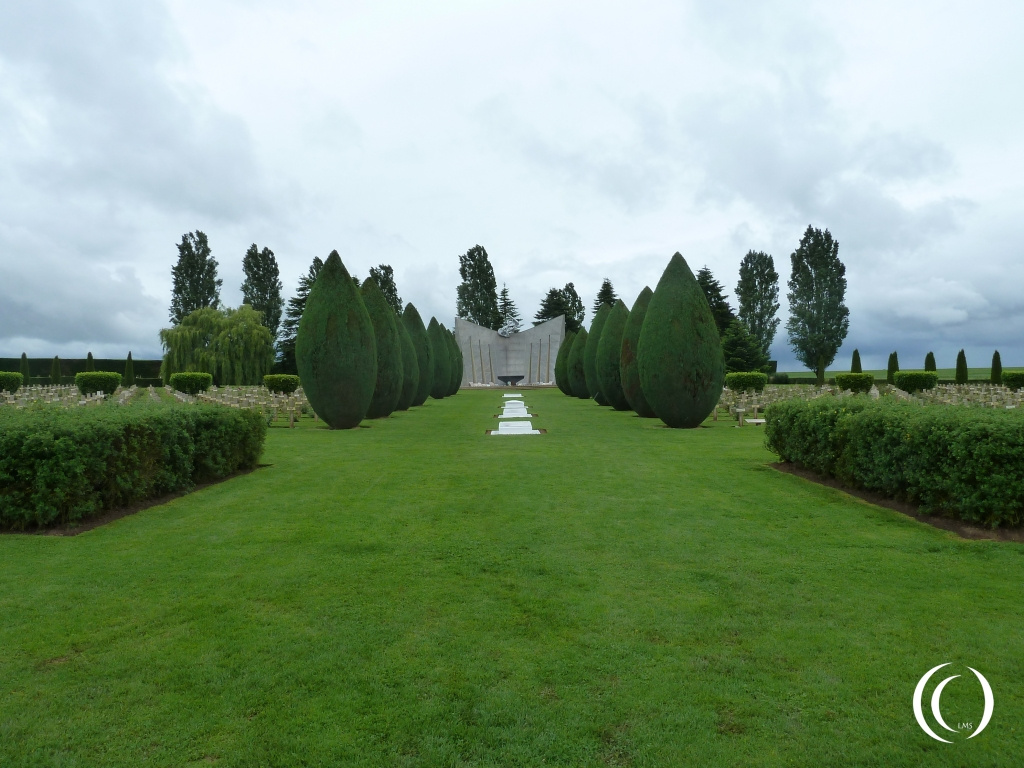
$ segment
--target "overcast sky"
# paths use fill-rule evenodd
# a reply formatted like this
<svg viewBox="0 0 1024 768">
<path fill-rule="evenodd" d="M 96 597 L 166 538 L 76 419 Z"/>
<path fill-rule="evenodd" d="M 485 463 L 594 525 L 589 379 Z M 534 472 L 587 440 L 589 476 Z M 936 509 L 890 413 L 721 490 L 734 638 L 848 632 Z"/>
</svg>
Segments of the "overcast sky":
<svg viewBox="0 0 1024 768">
<path fill-rule="evenodd" d="M 224 0 L 25 2 L 0 3 L 0 356 L 39 356 L 158 357 L 158 330 L 168 325 L 172 267 L 183 232 L 204 230 L 219 264 L 223 303 L 239 305 L 242 255 L 252 242 L 275 251 L 288 297 L 313 258 L 337 249 L 351 272 L 363 278 L 371 265 L 392 264 L 401 298 L 452 326 L 460 253 L 480 243 L 524 316 L 533 317 L 546 290 L 573 281 L 588 308 L 606 276 L 629 305 L 645 284 L 654 287 L 673 252 L 680 251 L 694 271 L 707 264 L 733 297 L 740 259 L 750 248 L 772 253 L 780 276 L 783 320 L 772 351 L 782 370 L 798 368 L 785 334 L 790 257 L 807 225 L 831 229 L 847 267 L 850 331 L 835 365 L 845 367 L 857 346 L 867 367 L 882 367 L 895 348 L 904 368 L 921 366 L 929 348 L 946 368 L 964 346 L 971 366 L 987 366 L 997 347 L 1006 366 L 1024 366 L 1024 50 L 1024 3 L 1010 2 L 633 2 L 247 2 Z"/>
</svg>

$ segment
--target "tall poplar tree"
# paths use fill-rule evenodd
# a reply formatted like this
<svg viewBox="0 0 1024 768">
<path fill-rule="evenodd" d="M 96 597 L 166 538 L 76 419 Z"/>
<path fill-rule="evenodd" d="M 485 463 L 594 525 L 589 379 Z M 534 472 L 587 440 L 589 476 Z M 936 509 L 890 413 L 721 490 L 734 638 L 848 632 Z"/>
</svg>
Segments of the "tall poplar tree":
<svg viewBox="0 0 1024 768">
<path fill-rule="evenodd" d="M 706 297 L 716 324 L 720 336 L 724 336 L 731 323 L 735 319 L 735 315 L 724 295 L 724 286 L 714 278 L 713 273 L 705 266 L 696 273 L 696 279 Z"/>
<path fill-rule="evenodd" d="M 295 342 L 300 321 L 305 308 L 308 295 L 325 263 L 318 257 L 314 257 L 313 261 L 306 274 L 300 277 L 296 295 L 288 300 L 284 320 L 281 326 L 278 344 L 278 352 L 282 373 L 297 374 L 297 367 L 295 357 Z"/>
<path fill-rule="evenodd" d="M 393 268 L 389 265 L 385 264 L 381 264 L 377 267 L 370 267 L 369 274 L 377 284 L 389 305 L 395 312 L 397 316 L 401 315 L 403 307 L 403 303 L 401 298 L 398 293 L 396 284 L 394 280 L 394 275 Z"/>
<path fill-rule="evenodd" d="M 845 304 L 846 277 L 845 268 L 838 256 L 839 243 L 833 239 L 830 232 L 808 226 L 797 249 L 791 254 L 792 270 L 787 296 L 790 306 L 790 317 L 786 324 L 790 344 L 799 360 L 808 368 L 816 372 L 818 386 L 823 385 L 825 369 L 833 360 L 847 334 L 849 326 L 849 311 Z"/>
<path fill-rule="evenodd" d="M 766 356 L 770 354 L 770 348 L 781 320 L 776 316 L 779 308 L 779 276 L 774 267 L 773 258 L 767 253 L 756 251 L 748 251 L 741 262 L 736 293 L 738 304 L 738 316 L 758 343 Z"/>
<path fill-rule="evenodd" d="M 612 309 L 618 297 L 609 278 L 605 278 L 597 294 L 593 307 L 593 314 L 596 315 L 602 304 L 606 304 Z"/>
<path fill-rule="evenodd" d="M 200 230 L 193 233 L 185 233 L 178 245 L 179 258 L 177 264 L 172 267 L 173 284 L 170 311 L 170 320 L 176 325 L 194 310 L 208 307 L 217 308 L 220 303 L 219 293 L 222 283 L 217 277 L 217 262 L 213 259 L 206 235 Z"/>
<path fill-rule="evenodd" d="M 462 282 L 457 289 L 457 315 L 492 330 L 498 330 L 501 326 L 499 311 L 495 276 L 486 251 L 483 247 L 477 244 L 459 257 L 460 265 L 459 270 Z"/>
<path fill-rule="evenodd" d="M 276 341 L 280 324 L 283 306 L 282 289 L 278 264 L 272 250 L 266 247 L 260 251 L 254 242 L 248 249 L 243 259 L 243 271 L 245 278 L 241 287 L 244 304 L 250 305 L 253 309 L 262 313 L 264 326 L 270 330 L 272 338 Z"/>
</svg>

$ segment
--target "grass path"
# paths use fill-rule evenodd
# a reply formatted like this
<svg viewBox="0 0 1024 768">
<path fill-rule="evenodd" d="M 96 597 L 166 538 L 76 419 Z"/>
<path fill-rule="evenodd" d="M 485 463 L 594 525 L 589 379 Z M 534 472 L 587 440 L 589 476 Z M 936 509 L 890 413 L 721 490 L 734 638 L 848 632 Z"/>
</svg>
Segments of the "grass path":
<svg viewBox="0 0 1024 768">
<path fill-rule="evenodd" d="M 350 431 L 271 429 L 264 459 L 270 466 L 72 538 L 0 535 L 0 766 L 539 766 L 1007 765 L 1024 751 L 1023 545 L 961 539 L 771 468 L 760 430 L 709 422 L 703 430 L 678 430 L 549 391 L 525 391 L 540 437 L 487 437 L 500 396 L 474 390 Z M 923 672 L 945 661 L 982 670 L 995 690 L 995 718 L 979 738 L 946 746 L 927 738 L 910 711 L 913 688 Z M 953 680 L 942 697 L 946 721 L 978 723 L 983 705 L 976 682 Z"/>
</svg>

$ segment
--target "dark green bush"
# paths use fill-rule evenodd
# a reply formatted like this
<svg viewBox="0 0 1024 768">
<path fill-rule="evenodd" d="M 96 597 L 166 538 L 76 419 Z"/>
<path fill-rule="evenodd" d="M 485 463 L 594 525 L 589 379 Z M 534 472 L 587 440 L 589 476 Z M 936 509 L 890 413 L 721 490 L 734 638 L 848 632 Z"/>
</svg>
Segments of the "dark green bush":
<svg viewBox="0 0 1024 768">
<path fill-rule="evenodd" d="M 112 395 L 121 384 L 121 375 L 117 373 L 90 371 L 77 373 L 75 377 L 75 383 L 81 393 L 85 395 L 101 391 L 106 395 Z"/>
<path fill-rule="evenodd" d="M 451 376 L 451 362 L 450 353 L 444 338 L 444 329 L 433 316 L 427 327 L 427 335 L 430 343 L 431 355 L 433 366 L 430 396 L 435 399 L 442 399 L 448 395 Z"/>
<path fill-rule="evenodd" d="M 19 371 L 22 376 L 22 384 L 26 386 L 30 384 L 31 375 L 29 362 L 26 353 L 23 352 L 19 362 Z"/>
<path fill-rule="evenodd" d="M 100 512 L 190 488 L 197 483 L 220 479 L 238 470 L 254 468 L 261 454 L 267 427 L 264 418 L 255 411 L 232 409 L 214 405 L 159 404 L 144 401 L 127 406 L 108 404 L 93 408 L 48 407 L 22 410 L 4 409 L 0 416 L 0 527 L 19 530 L 75 522 Z"/>
<path fill-rule="evenodd" d="M 15 392 L 23 385 L 23 377 L 21 373 L 11 372 L 0 372 L 0 391 L 5 391 L 11 393 Z"/>
<path fill-rule="evenodd" d="M 883 399 L 820 398 L 812 401 L 789 400 L 771 405 L 766 411 L 766 446 L 785 459 L 861 488 L 919 505 L 924 512 L 951 515 L 969 522 L 993 526 L 1024 523 L 1024 462 L 1019 461 L 1019 446 L 1024 443 L 1024 412 L 949 405 L 926 406 Z"/>
<path fill-rule="evenodd" d="M 290 394 L 296 391 L 301 381 L 297 375 L 281 374 L 268 374 L 263 376 L 263 383 L 265 387 L 273 393 Z"/>
<path fill-rule="evenodd" d="M 993 354 L 990 372 L 990 382 L 994 385 L 1002 385 L 1002 369 L 1000 353 L 996 350 Z"/>
<path fill-rule="evenodd" d="M 177 391 L 194 396 L 201 392 L 206 391 L 212 384 L 213 379 L 212 374 L 204 372 L 180 372 L 171 375 L 169 383 L 172 388 Z"/>
<path fill-rule="evenodd" d="M 358 289 L 336 251 L 332 251 L 309 292 L 296 337 L 296 365 L 305 394 L 313 410 L 332 429 L 356 428 L 366 415 L 374 392 L 377 372 L 377 351 L 372 323 Z"/>
<path fill-rule="evenodd" d="M 405 411 L 411 407 L 418 393 L 420 370 L 415 347 L 408 329 L 404 321 L 398 316 L 396 324 L 399 334 L 402 352 L 402 365 L 403 375 L 402 388 L 396 410 Z"/>
<path fill-rule="evenodd" d="M 937 371 L 935 358 L 933 352 L 929 351 L 926 355 L 924 367 L 924 371 Z"/>
<path fill-rule="evenodd" d="M 640 416 L 646 418 L 656 418 L 655 414 L 644 395 L 637 364 L 636 353 L 639 338 L 653 292 L 649 287 L 645 287 L 638 296 L 633 305 L 623 332 L 620 354 L 620 382 L 625 396 L 631 408 Z"/>
<path fill-rule="evenodd" d="M 835 376 L 836 385 L 842 390 L 848 390 L 854 393 L 869 393 L 874 385 L 874 376 L 871 374 L 859 373 L 840 373 Z"/>
<path fill-rule="evenodd" d="M 1024 371 L 1012 371 L 1002 371 L 1002 381 L 1003 385 L 1013 390 L 1021 389 L 1024 385 Z"/>
<path fill-rule="evenodd" d="M 894 384 L 894 374 L 901 369 L 899 369 L 898 355 L 895 351 L 890 354 L 887 366 L 887 383 Z"/>
<path fill-rule="evenodd" d="M 422 406 L 430 394 L 432 387 L 434 366 L 430 341 L 426 328 L 416 308 L 408 302 L 402 315 L 402 320 L 409 334 L 415 350 L 419 368 L 418 387 L 415 398 L 410 405 L 414 406 Z"/>
<path fill-rule="evenodd" d="M 667 425 L 674 428 L 696 428 L 709 416 L 719 400 L 724 380 L 724 362 L 718 330 L 706 296 L 682 256 L 677 252 L 669 262 L 651 298 L 637 346 L 637 362 L 644 396 L 658 417 Z"/>
<path fill-rule="evenodd" d="M 123 385 L 126 387 L 130 387 L 137 384 L 134 368 L 134 362 L 132 358 L 132 354 L 129 350 L 125 363 L 125 372 L 122 379 Z"/>
<path fill-rule="evenodd" d="M 451 382 L 448 394 L 453 395 L 457 394 L 461 386 L 464 372 L 464 359 L 457 340 L 454 333 L 445 329 L 445 333 L 448 341 L 451 352 Z"/>
<path fill-rule="evenodd" d="M 923 390 L 932 389 L 936 386 L 938 379 L 937 373 L 924 371 L 899 371 L 894 374 L 894 383 L 896 387 L 909 393 L 911 393 Z"/>
<path fill-rule="evenodd" d="M 398 322 L 393 309 L 385 297 L 376 280 L 369 278 L 362 283 L 360 293 L 372 325 L 376 346 L 376 378 L 372 397 L 365 417 L 371 419 L 387 417 L 396 409 L 400 398 L 404 379 L 401 340 L 398 330 Z"/>
<path fill-rule="evenodd" d="M 768 378 L 767 374 L 756 372 L 734 372 L 725 374 L 725 386 L 734 391 L 745 391 L 750 390 L 761 392 L 768 383 Z"/>
<path fill-rule="evenodd" d="M 790 378 L 788 373 L 777 373 L 772 376 L 771 380 L 773 384 L 786 385 L 790 384 Z"/>
<path fill-rule="evenodd" d="M 555 382 L 557 387 L 566 395 L 571 397 L 574 396 L 569 384 L 568 377 L 568 369 L 567 365 L 569 355 L 576 333 L 568 329 L 559 347 L 555 364 Z"/>
<path fill-rule="evenodd" d="M 858 348 L 853 350 L 852 359 L 850 373 L 858 374 L 862 372 L 862 366 Z"/>
<path fill-rule="evenodd" d="M 587 389 L 600 405 L 609 405 L 608 400 L 601 391 L 597 373 L 597 361 L 600 338 L 611 307 L 603 302 L 595 315 L 588 333 L 587 345 L 584 351 L 584 373 L 586 380 Z"/>
<path fill-rule="evenodd" d="M 960 385 L 967 384 L 969 379 L 969 372 L 964 349 L 961 349 L 958 354 L 956 361 L 955 372 L 955 378 L 956 384 Z"/>
<path fill-rule="evenodd" d="M 621 368 L 620 363 L 623 331 L 629 318 L 629 311 L 621 300 L 617 300 L 609 310 L 602 329 L 596 359 L 596 370 L 599 390 L 602 396 L 615 410 L 624 411 L 630 409 L 630 405 L 623 392 L 621 384 Z"/>
<path fill-rule="evenodd" d="M 567 372 L 571 390 L 574 396 L 581 399 L 589 399 L 592 395 L 587 386 L 584 368 L 584 358 L 589 335 L 587 329 L 581 327 L 577 333 L 567 361 Z"/>
<path fill-rule="evenodd" d="M 50 373 L 50 383 L 53 385 L 60 385 L 62 382 L 62 367 L 58 356 L 54 356 L 51 366 Z"/>
</svg>

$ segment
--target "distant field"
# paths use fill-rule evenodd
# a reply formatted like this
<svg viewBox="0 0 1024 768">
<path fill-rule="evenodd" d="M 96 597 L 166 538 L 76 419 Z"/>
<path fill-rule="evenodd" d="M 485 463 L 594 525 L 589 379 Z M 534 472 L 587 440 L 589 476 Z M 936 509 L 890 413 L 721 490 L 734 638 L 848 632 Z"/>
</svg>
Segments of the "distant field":
<svg viewBox="0 0 1024 768">
<path fill-rule="evenodd" d="M 974 380 L 986 382 L 990 380 L 990 367 L 982 368 L 968 368 L 969 380 Z M 940 379 L 955 379 L 955 368 L 943 368 L 936 371 Z M 814 371 L 804 370 L 790 371 L 784 372 L 793 377 L 814 377 Z M 849 367 L 838 367 L 826 369 L 826 377 L 832 377 L 836 374 L 849 372 Z M 876 369 L 872 370 L 864 370 L 863 373 L 871 373 L 877 378 L 884 379 L 887 373 L 886 369 Z M 1004 365 L 1002 370 L 1015 370 L 1024 368 L 1024 366 L 1014 366 Z M 915 368 L 908 366 L 901 366 L 901 370 L 923 370 L 923 368 Z"/>
</svg>

